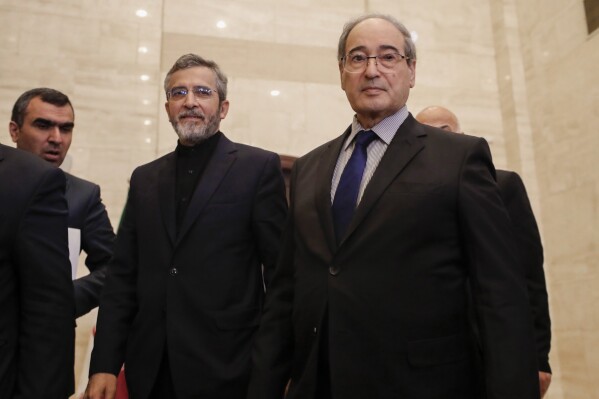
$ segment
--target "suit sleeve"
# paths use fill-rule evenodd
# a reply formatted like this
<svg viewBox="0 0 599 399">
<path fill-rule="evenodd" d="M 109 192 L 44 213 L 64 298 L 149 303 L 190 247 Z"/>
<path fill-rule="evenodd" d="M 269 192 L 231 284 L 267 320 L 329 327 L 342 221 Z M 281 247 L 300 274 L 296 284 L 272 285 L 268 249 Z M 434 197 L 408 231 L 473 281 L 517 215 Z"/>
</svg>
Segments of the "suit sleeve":
<svg viewBox="0 0 599 399">
<path fill-rule="evenodd" d="M 74 384 L 73 376 L 74 356 L 74 305 L 73 288 L 68 250 L 67 225 L 67 204 L 64 196 L 65 178 L 60 169 L 53 169 L 46 172 L 22 218 L 17 232 L 15 252 L 17 259 L 20 287 L 19 355 L 17 383 L 15 398 L 67 397 L 73 392 Z"/>
<path fill-rule="evenodd" d="M 91 196 L 90 194 L 83 228 L 81 230 L 81 248 L 87 255 L 85 263 L 91 273 L 74 281 L 75 291 L 76 317 L 79 317 L 89 312 L 98 305 L 103 285 L 105 280 L 108 264 L 111 259 L 115 236 L 113 229 L 104 205 L 101 200 L 99 186 L 95 185 Z"/>
<path fill-rule="evenodd" d="M 134 172 L 132 178 L 128 197 L 118 230 L 118 234 L 115 243 L 113 259 L 109 266 L 98 315 L 97 327 L 89 372 L 89 376 L 100 372 L 118 374 L 124 361 L 126 342 L 131 324 L 138 307 L 136 292 L 136 286 L 138 262 L 137 238 L 134 207 L 132 198 L 136 181 Z"/>
<path fill-rule="evenodd" d="M 292 310 L 294 294 L 293 263 L 295 249 L 293 237 L 294 227 L 293 223 L 294 193 L 295 179 L 297 162 L 292 171 L 290 190 L 291 203 L 283 235 L 281 249 L 278 259 L 277 266 L 267 293 L 265 307 L 258 332 L 253 346 L 251 379 L 248 391 L 248 399 L 279 399 L 284 397 L 284 390 L 291 372 L 291 363 L 293 348 Z"/>
<path fill-rule="evenodd" d="M 548 358 L 550 349 L 551 333 L 551 326 L 545 277 L 543 266 L 543 249 L 537 224 L 523 183 L 519 175 L 515 173 L 508 173 L 500 186 L 503 200 L 513 223 L 518 243 L 519 254 L 526 272 L 526 278 L 533 319 L 537 350 L 538 363 L 540 371 L 551 372 Z"/>
<path fill-rule="evenodd" d="M 282 231 L 287 212 L 287 206 L 285 194 L 285 186 L 280 164 L 280 159 L 276 154 L 272 154 L 264 166 L 258 189 L 254 199 L 252 222 L 253 233 L 256 239 L 260 254 L 260 260 L 262 264 L 265 286 L 268 288 L 272 279 L 280 246 Z"/>
<path fill-rule="evenodd" d="M 538 372 L 531 316 L 524 272 L 517 262 L 513 228 L 493 176 L 494 169 L 487 143 L 482 139 L 478 139 L 465 156 L 460 174 L 458 206 L 461 230 L 472 286 L 473 300 L 479 325 L 483 354 L 485 380 L 488 399 L 530 399 L 539 397 Z"/>
</svg>

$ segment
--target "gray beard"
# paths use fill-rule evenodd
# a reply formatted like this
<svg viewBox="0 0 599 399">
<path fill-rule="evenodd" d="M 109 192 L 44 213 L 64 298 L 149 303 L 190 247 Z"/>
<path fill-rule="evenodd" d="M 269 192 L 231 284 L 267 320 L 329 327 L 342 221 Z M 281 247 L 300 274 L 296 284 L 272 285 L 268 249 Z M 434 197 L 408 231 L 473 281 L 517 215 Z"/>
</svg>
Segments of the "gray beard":
<svg viewBox="0 0 599 399">
<path fill-rule="evenodd" d="M 182 124 L 177 120 L 171 121 L 171 123 L 180 140 L 188 144 L 195 145 L 207 139 L 212 136 L 218 131 L 220 119 L 219 116 L 219 111 L 216 114 L 209 118 L 206 124 L 199 125 L 195 123 L 190 123 Z"/>
</svg>

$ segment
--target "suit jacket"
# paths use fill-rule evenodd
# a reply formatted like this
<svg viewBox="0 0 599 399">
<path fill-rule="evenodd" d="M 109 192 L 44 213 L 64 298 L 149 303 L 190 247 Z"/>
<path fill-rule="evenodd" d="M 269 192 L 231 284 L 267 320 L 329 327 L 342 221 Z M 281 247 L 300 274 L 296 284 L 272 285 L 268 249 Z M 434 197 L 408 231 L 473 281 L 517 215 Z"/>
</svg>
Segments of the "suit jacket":
<svg viewBox="0 0 599 399">
<path fill-rule="evenodd" d="M 548 358 L 550 349 L 551 333 L 551 327 L 545 278 L 543 267 L 543 249 L 538 227 L 523 182 L 518 174 L 511 171 L 497 170 L 497 183 L 503 200 L 514 226 L 519 249 L 519 253 L 526 275 L 531 308 L 532 309 L 537 352 L 537 359 L 540 371 L 551 372 Z"/>
<path fill-rule="evenodd" d="M 174 387 L 182 397 L 239 398 L 245 397 L 249 375 L 251 341 L 257 328 L 263 304 L 264 282 L 268 285 L 276 261 L 281 233 L 287 207 L 279 158 L 276 154 L 230 141 L 223 135 L 219 140 L 212 156 L 195 190 L 178 234 L 176 229 L 175 179 L 176 155 L 172 153 L 135 170 L 131 179 L 128 200 L 117 235 L 114 258 L 102 297 L 90 373 L 105 372 L 117 374 L 124 360 L 129 391 L 135 398 L 146 398 L 153 384 L 166 345 Z"/>
<path fill-rule="evenodd" d="M 287 399 L 314 398 L 318 378 L 328 371 L 318 370 L 319 345 L 324 339 L 328 357 L 332 398 L 338 399 L 393 398 L 411 399 L 450 398 L 476 399 L 470 324 L 468 318 L 466 287 L 469 275 L 474 283 L 473 295 L 480 324 L 490 398 L 538 398 L 539 390 L 531 319 L 523 272 L 516 266 L 511 225 L 494 180 L 494 170 L 487 144 L 482 138 L 453 134 L 420 124 L 410 115 L 398 130 L 366 188 L 345 236 L 338 245 L 334 237 L 330 195 L 331 180 L 341 147 L 350 131 L 297 160 L 291 176 L 290 217 L 284 236 L 281 256 L 267 299 L 255 346 L 249 399 L 280 399 L 287 381 L 291 378 Z M 319 337 L 324 328 L 329 335 Z"/>
<path fill-rule="evenodd" d="M 80 230 L 81 249 L 87 254 L 85 264 L 91 273 L 74 281 L 76 313 L 77 318 L 87 313 L 98 305 L 106 273 L 106 269 L 111 258 L 115 234 L 100 196 L 100 187 L 96 184 L 69 174 L 65 173 L 67 179 L 66 196 L 69 210 L 68 227 Z"/>
<path fill-rule="evenodd" d="M 74 361 L 74 308 L 73 289 L 68 252 L 67 229 L 67 205 L 64 197 L 65 179 L 63 172 L 31 154 L 0 144 L 0 398 L 67 398 L 74 389 L 73 365 Z"/>
</svg>

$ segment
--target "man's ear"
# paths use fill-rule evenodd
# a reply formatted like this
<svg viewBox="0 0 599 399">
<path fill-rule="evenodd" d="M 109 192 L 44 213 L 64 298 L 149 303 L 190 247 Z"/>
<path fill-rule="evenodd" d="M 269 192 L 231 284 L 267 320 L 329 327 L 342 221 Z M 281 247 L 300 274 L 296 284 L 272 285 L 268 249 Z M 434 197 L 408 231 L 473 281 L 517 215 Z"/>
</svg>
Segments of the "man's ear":
<svg viewBox="0 0 599 399">
<path fill-rule="evenodd" d="M 15 121 L 10 121 L 9 124 L 9 133 L 13 142 L 16 144 L 19 138 L 20 128 Z"/>
</svg>

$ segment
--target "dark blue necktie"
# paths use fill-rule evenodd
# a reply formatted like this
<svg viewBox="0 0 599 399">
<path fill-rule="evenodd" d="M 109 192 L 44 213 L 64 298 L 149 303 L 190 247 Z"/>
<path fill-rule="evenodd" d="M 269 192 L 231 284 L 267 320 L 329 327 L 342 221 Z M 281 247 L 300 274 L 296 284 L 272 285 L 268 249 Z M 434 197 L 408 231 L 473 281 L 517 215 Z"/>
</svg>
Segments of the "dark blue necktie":
<svg viewBox="0 0 599 399">
<path fill-rule="evenodd" d="M 342 173 L 336 190 L 332 207 L 332 211 L 336 238 L 338 243 L 341 241 L 351 221 L 357 202 L 360 185 L 366 164 L 367 156 L 367 147 L 378 136 L 372 130 L 367 131 L 362 131 L 357 134 L 355 141 L 355 146 L 352 154 Z"/>
</svg>

